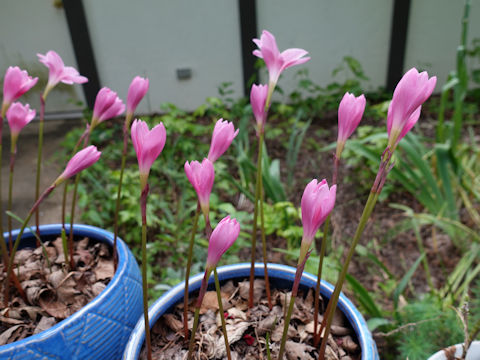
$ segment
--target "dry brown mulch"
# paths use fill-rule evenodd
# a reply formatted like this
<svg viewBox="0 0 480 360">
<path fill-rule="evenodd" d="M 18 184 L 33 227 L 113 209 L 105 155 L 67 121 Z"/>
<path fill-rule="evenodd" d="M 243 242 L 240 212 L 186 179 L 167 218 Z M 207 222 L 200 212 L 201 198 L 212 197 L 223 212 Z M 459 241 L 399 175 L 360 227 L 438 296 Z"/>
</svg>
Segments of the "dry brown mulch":
<svg viewBox="0 0 480 360">
<path fill-rule="evenodd" d="M 284 315 L 290 301 L 291 292 L 277 289 L 272 290 L 273 309 L 269 310 L 265 292 L 265 280 L 255 280 L 254 308 L 248 310 L 249 281 L 236 282 L 229 280 L 221 289 L 224 314 L 220 314 L 216 291 L 207 291 L 200 312 L 200 321 L 196 336 L 196 343 L 193 359 L 226 359 L 226 350 L 221 325 L 220 315 L 225 318 L 232 359 L 245 359 L 250 360 L 267 359 L 267 332 L 269 335 L 269 342 L 272 358 L 277 358 L 284 325 Z M 300 294 L 296 299 L 288 333 L 286 348 L 286 358 L 290 360 L 311 360 L 318 359 L 317 349 L 312 346 L 313 342 L 314 320 L 313 322 L 314 296 L 313 288 L 305 294 Z M 188 352 L 188 344 L 184 340 L 183 317 L 183 303 L 176 306 L 172 312 L 161 317 L 152 330 L 153 359 L 184 359 Z M 334 319 L 334 323 L 327 347 L 326 359 L 337 360 L 347 360 L 360 359 L 360 348 L 353 331 L 342 313 L 338 311 Z M 188 323 L 191 330 L 193 324 L 194 306 L 196 298 L 190 302 Z M 140 357 L 146 359 L 145 350 Z"/>
<path fill-rule="evenodd" d="M 14 262 L 16 267 L 14 270 L 27 298 L 23 300 L 15 287 L 10 284 L 10 300 L 9 307 L 0 310 L 0 346 L 17 341 L 50 328 L 62 320 L 75 313 L 103 291 L 114 274 L 114 265 L 111 250 L 105 243 L 94 243 L 87 238 L 75 242 L 74 251 L 75 271 L 68 271 L 66 267 L 61 238 L 43 243 L 50 262 L 45 256 L 42 247 L 21 249 L 17 251 Z M 0 269 L 0 284 L 4 284 L 6 275 L 2 263 Z M 4 296 L 3 285 L 0 297 L 0 302 L 3 308 Z"/>
</svg>

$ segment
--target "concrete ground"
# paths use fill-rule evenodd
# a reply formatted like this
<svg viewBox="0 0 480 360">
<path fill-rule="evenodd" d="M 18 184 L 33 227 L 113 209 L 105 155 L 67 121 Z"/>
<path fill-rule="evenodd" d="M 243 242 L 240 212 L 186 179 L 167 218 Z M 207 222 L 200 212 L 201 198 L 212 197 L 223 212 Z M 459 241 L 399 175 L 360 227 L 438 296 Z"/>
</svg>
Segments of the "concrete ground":
<svg viewBox="0 0 480 360">
<path fill-rule="evenodd" d="M 34 121 L 26 126 L 19 135 L 15 165 L 13 187 L 13 201 L 12 212 L 24 219 L 35 200 L 35 183 L 37 156 L 38 130 L 39 122 Z M 80 123 L 76 120 L 49 120 L 45 122 L 44 129 L 43 161 L 40 192 L 48 187 L 64 169 L 65 163 L 59 163 L 58 152 L 61 148 L 61 143 L 66 133 L 74 126 Z M 10 132 L 6 121 L 3 126 L 3 142 L 1 174 L 2 178 L 2 195 L 3 229 L 7 232 L 7 216 L 5 212 L 7 208 L 10 153 Z M 63 192 L 61 188 L 55 190 L 42 204 L 40 208 L 40 224 L 58 223 L 61 221 L 61 205 Z M 17 228 L 21 225 L 13 219 L 13 229 Z M 34 217 L 29 224 L 34 225 Z"/>
</svg>

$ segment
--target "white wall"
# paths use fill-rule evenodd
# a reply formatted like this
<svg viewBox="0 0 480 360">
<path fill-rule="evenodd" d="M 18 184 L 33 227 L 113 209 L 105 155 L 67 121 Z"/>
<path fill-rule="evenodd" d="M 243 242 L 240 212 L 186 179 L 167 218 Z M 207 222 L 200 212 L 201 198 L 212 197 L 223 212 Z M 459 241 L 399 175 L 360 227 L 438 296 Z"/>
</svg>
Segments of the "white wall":
<svg viewBox="0 0 480 360">
<path fill-rule="evenodd" d="M 461 40 L 461 25 L 464 1 L 460 0 L 414 0 L 411 5 L 405 63 L 405 71 L 414 66 L 428 71 L 430 75 L 436 75 L 438 79 L 436 91 L 440 91 L 441 85 L 445 83 L 448 73 L 456 68 L 456 50 Z M 472 38 L 480 38 L 480 0 L 472 0 L 471 3 L 468 42 L 470 46 Z"/>
<path fill-rule="evenodd" d="M 124 99 L 130 82 L 135 75 L 147 76 L 150 80 L 150 90 L 147 98 L 141 102 L 140 112 L 158 112 L 160 103 L 171 102 L 191 111 L 204 102 L 206 97 L 218 95 L 217 87 L 220 83 L 232 80 L 237 97 L 242 94 L 242 69 L 238 4 L 236 0 L 204 0 L 200 2 L 194 2 L 187 0 L 165 1 L 143 0 L 132 1 L 126 0 L 84 0 L 84 4 L 101 82 L 117 91 Z M 192 68 L 192 78 L 187 80 L 177 80 L 176 68 Z"/>
<path fill-rule="evenodd" d="M 313 81 L 324 86 L 335 80 L 344 81 L 341 77 L 333 79 L 331 73 L 340 63 L 345 55 L 351 56 L 360 61 L 365 73 L 370 79 L 373 87 L 385 85 L 387 72 L 392 8 L 392 1 L 378 0 L 359 1 L 343 0 L 330 1 L 304 0 L 300 1 L 282 0 L 257 0 L 258 30 L 267 29 L 275 35 L 280 51 L 292 47 L 304 48 L 310 53 L 311 59 L 305 66 L 309 69 L 309 73 Z M 298 69 L 292 68 L 287 70 L 280 84 L 283 88 L 292 87 L 298 82 L 293 78 Z"/>
<path fill-rule="evenodd" d="M 46 82 L 48 75 L 48 69 L 42 64 L 38 62 L 36 54 L 40 53 L 44 54 L 49 50 L 56 50 L 67 65 L 77 67 L 71 42 L 64 11 L 53 6 L 53 1 L 25 0 L 2 0 L 0 10 L 0 76 L 2 80 L 8 66 L 15 65 L 28 70 L 30 74 L 41 77 Z M 80 108 L 71 101 L 84 101 L 83 92 L 79 85 L 71 86 L 63 85 L 49 95 L 46 106 L 46 111 L 68 111 Z M 39 109 L 39 94 L 43 91 L 43 87 L 37 83 L 28 97 L 22 97 L 20 101 L 29 103 L 36 108 Z"/>
<path fill-rule="evenodd" d="M 232 80 L 236 96 L 242 95 L 243 83 L 238 0 L 204 0 L 197 2 L 190 0 L 163 1 L 155 0 L 83 0 L 101 84 L 110 87 L 125 99 L 129 83 L 135 75 L 148 76 L 152 83 L 147 99 L 141 102 L 139 112 L 158 112 L 160 103 L 171 102 L 190 111 L 203 103 L 207 97 L 217 95 L 217 87 L 223 82 Z M 342 77 L 333 79 L 331 73 L 346 54 L 352 56 L 360 61 L 372 87 L 383 86 L 386 81 L 393 0 L 365 0 L 361 1 L 341 0 L 257 0 L 258 30 L 267 29 L 276 36 L 280 50 L 292 47 L 300 47 L 308 50 L 313 60 L 305 65 L 309 70 L 311 79 L 323 86 Z M 18 64 L 46 78 L 48 70 L 37 61 L 36 53 L 54 49 L 61 55 L 67 65 L 77 66 L 63 9 L 54 8 L 53 1 L 25 0 L 3 0 L 0 15 L 0 78 L 9 65 Z M 425 69 L 438 76 L 440 87 L 449 71 L 455 68 L 455 50 L 459 42 L 463 0 L 414 0 L 411 6 L 405 65 L 405 71 L 414 66 Z M 46 111 L 65 111 L 79 108 L 66 100 L 72 98 L 84 101 L 82 88 L 77 86 L 63 86 L 72 92 L 58 92 L 49 97 Z M 480 0 L 472 0 L 469 40 L 480 35 Z M 293 77 L 299 68 L 287 69 L 280 85 L 288 95 L 297 82 Z M 176 69 L 185 67 L 192 69 L 192 79 L 177 80 Z"/>
</svg>

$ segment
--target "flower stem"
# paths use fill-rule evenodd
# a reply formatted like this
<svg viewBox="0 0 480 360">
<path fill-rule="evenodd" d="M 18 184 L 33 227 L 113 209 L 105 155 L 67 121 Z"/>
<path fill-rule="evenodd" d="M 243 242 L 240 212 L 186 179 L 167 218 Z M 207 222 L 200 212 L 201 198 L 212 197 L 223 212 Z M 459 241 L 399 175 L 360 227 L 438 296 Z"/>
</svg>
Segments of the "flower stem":
<svg viewBox="0 0 480 360">
<path fill-rule="evenodd" d="M 189 280 L 192 262 L 193 254 L 193 249 L 194 241 L 197 229 L 199 217 L 201 210 L 200 205 L 198 202 L 193 224 L 190 239 L 188 251 L 188 257 L 185 278 L 184 303 L 184 326 L 185 340 L 189 339 L 188 338 L 188 316 L 189 288 Z"/>
<path fill-rule="evenodd" d="M 78 173 L 75 177 L 73 193 L 72 198 L 72 203 L 70 217 L 70 228 L 68 240 L 68 246 L 70 257 L 70 261 L 69 266 L 71 271 L 74 271 L 75 267 L 75 265 L 73 257 L 73 228 L 75 213 L 76 202 L 77 196 L 78 186 L 80 178 L 80 173 Z M 64 259 L 67 260 L 67 257 Z"/>
<path fill-rule="evenodd" d="M 320 251 L 319 265 L 317 275 L 317 281 L 315 291 L 314 314 L 314 346 L 317 347 L 320 340 L 320 332 L 317 333 L 318 323 L 319 306 L 320 298 L 320 291 L 324 258 L 328 241 L 329 230 L 331 218 L 331 212 L 327 218 L 324 225 L 323 232 L 323 236 Z M 332 186 L 337 184 L 338 171 L 341 152 L 336 151 L 338 153 L 333 155 L 334 159 L 333 163 Z"/>
<path fill-rule="evenodd" d="M 306 255 L 303 259 L 299 259 L 295 276 L 294 282 L 292 288 L 290 303 L 287 312 L 285 319 L 283 332 L 281 342 L 279 353 L 278 360 L 283 360 L 283 355 L 285 350 L 285 346 L 288 332 L 288 329 L 292 313 L 296 297 L 297 297 L 300 282 L 306 262 L 311 252 L 312 251 L 308 251 Z"/>
<path fill-rule="evenodd" d="M 322 275 L 323 264 L 325 255 L 327 240 L 328 242 L 328 235 L 330 220 L 331 212 L 327 218 L 324 225 L 323 230 L 323 237 L 321 245 L 318 270 L 317 273 L 317 281 L 315 289 L 314 314 L 314 347 L 318 346 L 318 343 L 320 339 L 319 333 L 317 333 L 318 323 L 319 308 L 320 298 L 320 291 Z"/>
<path fill-rule="evenodd" d="M 271 310 L 273 306 L 271 299 L 271 295 L 270 288 L 268 273 L 267 263 L 268 263 L 267 259 L 266 238 L 265 234 L 264 217 L 264 196 L 263 185 L 263 181 L 261 178 L 261 183 L 262 183 L 261 187 L 260 206 L 261 233 L 262 243 L 262 251 L 264 267 L 264 276 L 266 292 L 268 304 L 269 309 Z"/>
<path fill-rule="evenodd" d="M 7 273 L 5 285 L 5 303 L 8 303 L 9 287 L 10 278 L 12 274 L 14 258 L 17 250 L 20 243 L 21 238 L 28 223 L 30 219 L 34 213 L 38 208 L 41 202 L 53 191 L 55 187 L 55 182 L 49 187 L 44 192 L 37 200 L 30 210 L 26 218 L 23 223 L 18 235 L 13 246 L 8 263 L 7 269 Z"/>
<path fill-rule="evenodd" d="M 7 211 L 12 211 L 13 189 L 13 180 L 14 168 L 16 152 L 16 146 L 15 142 L 16 142 L 12 137 L 12 141 L 10 155 L 10 162 L 9 177 L 8 198 Z M 13 249 L 11 248 L 12 242 L 12 217 L 8 216 L 8 225 L 9 239 L 10 251 Z"/>
<path fill-rule="evenodd" d="M 45 98 L 43 94 L 40 97 L 41 106 L 39 123 L 38 144 L 37 164 L 36 171 L 35 194 L 35 200 L 38 200 L 40 195 L 39 190 L 40 192 L 40 181 L 42 160 L 43 144 L 44 123 L 45 105 Z M 36 231 L 38 236 L 40 236 L 39 227 L 39 213 L 38 208 L 35 213 L 35 217 Z"/>
<path fill-rule="evenodd" d="M 114 217 L 114 240 L 113 245 L 114 265 L 116 269 L 118 262 L 116 248 L 117 250 L 118 225 L 118 215 L 120 208 L 121 193 L 122 189 L 123 178 L 126 161 L 128 150 L 128 144 L 129 128 L 131 117 L 131 115 L 127 114 L 124 125 L 123 132 L 123 146 L 121 162 L 120 174 L 117 193 L 116 203 Z"/>
<path fill-rule="evenodd" d="M 148 295 L 147 272 L 147 251 L 146 247 L 147 241 L 147 233 L 146 210 L 147 199 L 149 188 L 147 183 L 147 186 L 141 191 L 141 200 L 140 198 L 142 217 L 142 266 L 141 264 L 142 272 L 142 279 L 143 299 L 144 317 L 145 331 L 145 335 L 147 351 L 147 359 L 150 360 L 152 359 L 151 348 L 151 341 L 149 321 L 148 312 Z"/>
<path fill-rule="evenodd" d="M 226 350 L 228 360 L 231 360 L 231 355 L 227 332 L 225 319 L 222 301 L 221 294 L 220 284 L 219 282 L 217 270 L 218 269 L 214 268 L 214 277 L 217 296 L 217 298 L 219 309 L 219 313 L 221 320 L 222 325 L 222 329 L 224 337 Z"/>
<path fill-rule="evenodd" d="M 323 337 L 319 353 L 319 358 L 324 357 L 327 342 L 334 313 L 343 284 L 347 273 L 349 264 L 352 258 L 359 240 L 377 201 L 379 193 L 371 191 L 368 198 L 350 248 L 338 279 L 333 293 L 328 303 L 327 309 L 326 309 L 320 330 L 320 335 L 324 331 Z"/>
<path fill-rule="evenodd" d="M 194 346 L 195 342 L 195 335 L 198 327 L 199 319 L 199 313 L 207 287 L 210 274 L 213 269 L 207 268 L 204 274 L 196 304 L 194 317 L 194 321 L 190 337 L 188 356 L 188 359 L 191 360 Z"/>
<path fill-rule="evenodd" d="M 258 148 L 257 171 L 255 194 L 254 214 L 253 223 L 252 235 L 251 256 L 251 264 L 249 282 L 250 280 L 249 297 L 249 302 L 248 304 L 249 308 L 253 308 L 253 296 L 254 276 L 255 268 L 254 270 L 255 262 L 256 248 L 257 228 L 258 208 L 258 204 L 261 193 L 262 164 L 262 156 L 264 133 L 260 133 Z"/>
</svg>

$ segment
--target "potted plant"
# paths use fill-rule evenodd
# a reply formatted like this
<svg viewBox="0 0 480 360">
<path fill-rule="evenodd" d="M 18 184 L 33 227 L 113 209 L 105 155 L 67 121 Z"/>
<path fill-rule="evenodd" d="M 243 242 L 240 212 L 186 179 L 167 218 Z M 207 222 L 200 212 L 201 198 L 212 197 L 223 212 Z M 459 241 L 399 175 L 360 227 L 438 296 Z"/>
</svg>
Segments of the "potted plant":
<svg viewBox="0 0 480 360">
<path fill-rule="evenodd" d="M 365 320 L 350 300 L 341 294 L 338 307 L 346 317 L 356 336 L 361 348 L 361 360 L 372 359 L 379 359 L 376 345 L 368 328 Z M 151 328 L 165 314 L 171 312 L 175 306 L 183 301 L 185 283 L 182 282 L 167 292 L 154 303 L 149 310 L 149 318 Z M 286 265 L 268 263 L 269 278 L 272 288 L 291 289 L 295 278 L 296 269 Z M 140 319 L 132 332 L 123 356 L 123 360 L 139 359 L 145 339 L 144 319 Z M 223 284 L 230 280 L 243 280 L 248 279 L 250 272 L 250 263 L 242 263 L 222 266 L 217 269 L 219 281 Z M 303 273 L 300 283 L 300 290 L 315 288 L 317 277 L 308 273 Z M 200 290 L 203 274 L 198 274 L 190 278 L 189 289 L 191 297 Z M 330 297 L 333 291 L 333 286 L 323 280 L 319 291 L 326 300 Z M 264 263 L 255 263 L 255 278 L 263 278 L 264 272 Z M 214 288 L 214 280 L 212 276 L 208 282 L 210 290 Z"/>
<path fill-rule="evenodd" d="M 4 78 L 3 99 L 0 115 L 0 138 L 4 117 L 8 120 L 11 132 L 11 147 L 8 210 L 8 230 L 4 233 L 2 228 L 4 211 L 0 210 L 0 242 L 3 267 L 2 276 L 2 323 L 10 326 L 1 326 L 4 345 L 0 346 L 0 357 L 11 359 L 42 358 L 69 359 L 119 359 L 130 333 L 142 311 L 141 298 L 141 279 L 138 266 L 131 252 L 117 234 L 117 215 L 115 220 L 115 234 L 99 228 L 73 223 L 76 194 L 80 173 L 98 160 L 101 153 L 92 145 L 88 146 L 90 134 L 97 125 L 124 112 L 125 106 L 116 93 L 107 88 L 102 88 L 96 98 L 92 120 L 79 140 L 63 173 L 40 195 L 39 188 L 42 158 L 43 126 L 46 97 L 60 81 L 67 84 L 82 83 L 88 81 L 75 68 L 65 66 L 57 52 L 49 51 L 44 55 L 38 54 L 39 60 L 49 68 L 48 82 L 41 97 L 38 156 L 36 176 L 36 201 L 24 220 L 10 212 L 12 202 L 13 172 L 18 136 L 21 129 L 33 119 L 35 111 L 15 101 L 36 84 L 38 78 L 33 78 L 17 67 L 9 67 Z M 36 324 L 35 334 L 30 336 L 20 335 L 21 340 L 10 342 L 18 336 L 11 336 L 23 322 L 17 318 L 10 317 L 12 310 L 19 314 L 27 312 L 31 302 L 27 291 L 18 280 L 23 262 L 15 258 L 18 248 L 38 248 L 44 257 L 38 262 L 45 270 L 38 281 L 53 276 L 46 241 L 52 242 L 61 237 L 60 246 L 54 245 L 57 261 L 54 272 L 62 278 L 59 287 L 66 287 L 63 281 L 75 279 L 75 286 L 87 283 L 84 277 L 99 279 L 96 272 L 102 269 L 92 267 L 89 273 L 79 273 L 77 266 L 85 260 L 82 256 L 92 256 L 84 249 L 83 255 L 74 254 L 74 243 L 81 243 L 85 246 L 97 244 L 107 245 L 99 257 L 104 257 L 109 276 L 102 277 L 94 290 L 87 289 L 88 295 L 81 293 L 83 307 L 71 315 L 67 304 L 62 304 L 67 315 L 52 315 L 58 288 L 49 284 L 44 286 L 53 296 L 45 302 L 50 306 L 51 312 L 43 309 L 50 317 L 47 324 Z M 39 225 L 38 208 L 44 199 L 61 184 L 65 185 L 61 224 Z M 148 80 L 136 76 L 129 89 L 127 103 L 126 132 L 135 109 L 148 89 Z M 65 208 L 68 180 L 75 176 L 75 183 L 70 226 L 65 225 Z M 16 308 L 10 299 L 18 294 L 24 301 L 23 307 Z M 13 231 L 11 223 L 12 217 L 23 222 L 21 229 Z M 36 229 L 26 229 L 28 221 L 35 215 Z M 78 294 L 79 289 L 72 290 L 70 294 Z M 35 321 L 40 317 L 28 314 Z M 120 200 L 121 182 L 117 196 Z M 117 199 L 117 214 L 120 203 Z M 9 292 L 12 287 L 18 292 Z"/>
<path fill-rule="evenodd" d="M 124 242 L 119 240 L 117 250 L 118 265 L 113 277 L 103 291 L 79 311 L 48 329 L 19 341 L 0 346 L 0 358 L 13 359 L 46 358 L 65 359 L 118 359 L 121 355 L 126 342 L 142 311 L 141 300 L 141 281 L 139 269 L 133 255 Z M 74 236 L 80 238 L 88 237 L 93 241 L 113 245 L 113 234 L 105 230 L 93 226 L 74 224 Z M 62 224 L 40 225 L 40 235 L 43 241 L 53 240 L 61 235 Z M 21 247 L 35 247 L 36 237 L 32 232 L 25 232 L 22 237 Z M 20 230 L 13 230 L 12 235 L 16 237 Z"/>
</svg>

